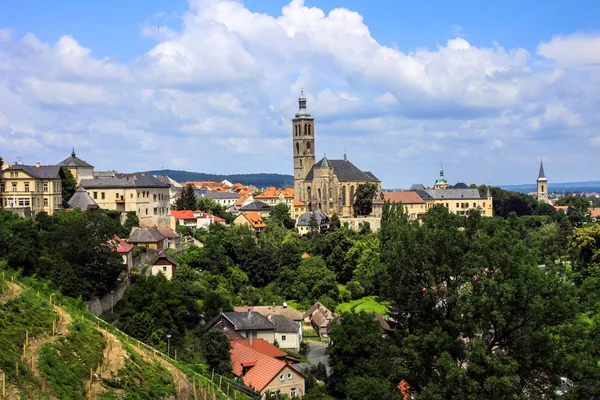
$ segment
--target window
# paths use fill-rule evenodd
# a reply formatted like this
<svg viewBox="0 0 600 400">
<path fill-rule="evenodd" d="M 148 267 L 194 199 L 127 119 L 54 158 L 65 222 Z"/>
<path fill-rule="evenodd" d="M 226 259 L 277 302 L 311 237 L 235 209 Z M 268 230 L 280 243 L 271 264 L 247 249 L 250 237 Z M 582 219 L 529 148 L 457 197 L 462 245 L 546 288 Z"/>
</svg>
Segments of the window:
<svg viewBox="0 0 600 400">
<path fill-rule="evenodd" d="M 292 397 L 296 396 L 296 388 L 291 388 L 290 391 L 290 397 L 294 398 Z"/>
<path fill-rule="evenodd" d="M 29 192 L 29 183 L 25 183 L 24 185 L 25 189 L 25 192 Z"/>
<path fill-rule="evenodd" d="M 257 338 L 257 332 L 246 332 L 245 335 L 246 339 L 250 339 L 251 338 L 253 339 Z"/>
<path fill-rule="evenodd" d="M 97 199 L 97 192 L 93 192 L 93 198 L 96 199 Z"/>
<path fill-rule="evenodd" d="M 459 203 L 456 203 L 456 208 L 459 208 Z"/>
<path fill-rule="evenodd" d="M 297 155 L 301 154 L 299 152 L 299 147 L 300 147 L 298 142 L 296 142 L 296 153 Z"/>
<path fill-rule="evenodd" d="M 286 341 L 286 335 L 282 335 L 281 338 L 282 341 Z"/>
<path fill-rule="evenodd" d="M 105 197 L 105 192 L 102 192 L 101 195 L 101 199 L 103 199 L 104 201 Z"/>
<path fill-rule="evenodd" d="M 0 183 L 0 192 L 4 192 L 5 190 L 5 185 L 4 183 Z"/>
<path fill-rule="evenodd" d="M 120 198 L 119 197 L 119 195 L 117 192 L 116 194 L 116 199 Z"/>
<path fill-rule="evenodd" d="M 43 183 L 43 192 L 48 192 L 48 183 Z"/>
<path fill-rule="evenodd" d="M 162 268 L 163 272 L 167 272 L 167 266 L 163 266 Z"/>
<path fill-rule="evenodd" d="M 283 381 L 284 379 L 284 374 L 281 374 L 280 376 L 280 380 Z"/>
<path fill-rule="evenodd" d="M 133 198 L 133 193 L 131 193 L 130 196 L 130 198 Z M 139 193 L 138 194 L 139 196 Z"/>
<path fill-rule="evenodd" d="M 49 200 L 48 198 L 44 198 L 43 200 L 43 204 L 44 206 L 48 206 L 49 204 Z"/>
<path fill-rule="evenodd" d="M 12 185 L 12 191 L 15 192 L 17 191 L 17 183 L 13 182 Z"/>
<path fill-rule="evenodd" d="M 309 151 L 311 147 L 311 142 L 307 142 L 306 145 L 306 147 Z"/>
<path fill-rule="evenodd" d="M 483 208 L 485 208 L 485 202 L 482 203 Z"/>
<path fill-rule="evenodd" d="M 148 215 L 148 208 L 145 209 L 145 214 Z"/>
<path fill-rule="evenodd" d="M 154 211 L 154 215 L 157 215 L 157 210 L 158 210 L 155 206 Z"/>
<path fill-rule="evenodd" d="M 290 380 L 292 379 L 292 374 L 290 373 L 287 374 L 287 379 Z"/>
<path fill-rule="evenodd" d="M 153 200 L 154 201 L 156 202 L 157 200 L 157 195 L 155 194 L 154 193 Z"/>
<path fill-rule="evenodd" d="M 473 204 L 473 208 L 476 208 L 477 206 L 475 202 Z"/>
</svg>

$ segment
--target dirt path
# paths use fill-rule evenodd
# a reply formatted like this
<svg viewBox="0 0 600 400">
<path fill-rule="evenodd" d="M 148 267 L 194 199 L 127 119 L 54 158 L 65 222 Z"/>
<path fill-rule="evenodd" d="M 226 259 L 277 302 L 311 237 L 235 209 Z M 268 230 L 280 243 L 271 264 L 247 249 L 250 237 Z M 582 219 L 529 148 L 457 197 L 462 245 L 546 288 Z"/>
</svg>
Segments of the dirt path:
<svg viewBox="0 0 600 400">
<path fill-rule="evenodd" d="M 7 282 L 8 286 L 4 292 L 0 293 L 0 304 L 3 304 L 16 297 L 21 293 L 22 289 L 22 287 L 12 282 Z"/>
<path fill-rule="evenodd" d="M 102 380 L 107 379 L 114 379 L 117 375 L 119 370 L 125 367 L 125 363 L 129 356 L 127 352 L 123 347 L 120 341 L 111 333 L 105 330 L 98 328 L 98 329 L 104 336 L 106 343 L 104 350 L 102 363 L 100 366 L 100 371 L 96 371 L 96 373 Z M 104 392 L 105 390 L 100 381 L 96 380 L 93 384 L 92 389 L 92 399 L 98 399 L 100 394 Z"/>
<path fill-rule="evenodd" d="M 14 386 L 7 383 L 5 388 L 6 392 L 6 395 L 5 399 L 8 400 L 20 400 L 20 396 L 18 390 Z M 0 378 L 3 374 L 3 372 L 0 368 Z M 0 386 L 0 390 L 1 392 L 1 388 Z M 2 393 L 0 393 L 1 397 Z M 1 378 L 0 381 L 1 383 Z"/>
</svg>

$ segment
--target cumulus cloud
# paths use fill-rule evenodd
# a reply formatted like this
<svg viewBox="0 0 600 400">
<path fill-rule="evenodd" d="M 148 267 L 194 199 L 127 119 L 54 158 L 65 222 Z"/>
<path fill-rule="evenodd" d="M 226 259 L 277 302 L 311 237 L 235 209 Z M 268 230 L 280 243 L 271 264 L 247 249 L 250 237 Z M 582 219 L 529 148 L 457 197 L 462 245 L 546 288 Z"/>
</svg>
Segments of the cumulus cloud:
<svg viewBox="0 0 600 400">
<path fill-rule="evenodd" d="M 4 159 L 17 155 L 36 161 L 42 148 L 49 163 L 62 159 L 73 144 L 79 147 L 78 154 L 101 169 L 135 170 L 174 167 L 217 172 L 291 172 L 290 120 L 297 108 L 297 95 L 304 88 L 310 110 L 316 119 L 317 154 L 342 154 L 345 148 L 354 163 L 378 175 L 389 188 L 434 179 L 439 161 L 443 161 L 451 180 L 485 182 L 520 181 L 524 168 L 534 168 L 541 152 L 560 163 L 559 155 L 567 145 L 592 164 L 597 159 L 589 147 L 600 144 L 590 133 L 600 101 L 594 83 L 600 84 L 600 35 L 580 33 L 541 39 L 537 49 L 507 48 L 498 43 L 475 47 L 458 26 L 453 28 L 454 37 L 433 48 L 418 47 L 404 51 L 381 44 L 372 35 L 359 12 L 340 7 L 328 13 L 295 0 L 284 6 L 277 16 L 252 11 L 250 2 L 207 0 L 189 0 L 189 10 L 180 16 L 181 27 L 176 29 L 165 24 L 142 23 L 141 35 L 156 40 L 156 45 L 144 54 L 135 54 L 129 64 L 95 56 L 94 49 L 82 46 L 74 36 L 64 35 L 52 44 L 31 33 L 16 39 L 9 29 L 0 29 L 0 99 L 0 137 Z"/>
</svg>

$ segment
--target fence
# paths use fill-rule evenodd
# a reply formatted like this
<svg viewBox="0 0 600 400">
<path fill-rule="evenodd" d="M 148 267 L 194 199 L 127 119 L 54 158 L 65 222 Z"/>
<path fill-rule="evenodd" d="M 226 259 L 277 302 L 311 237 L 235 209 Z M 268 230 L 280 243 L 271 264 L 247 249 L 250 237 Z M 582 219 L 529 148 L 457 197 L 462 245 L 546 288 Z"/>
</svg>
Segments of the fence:
<svg viewBox="0 0 600 400">
<path fill-rule="evenodd" d="M 214 370 L 206 375 L 198 373 L 189 364 L 174 359 L 160 351 L 145 343 L 126 334 L 114 326 L 99 318 L 94 316 L 100 326 L 101 325 L 108 331 L 115 335 L 125 339 L 126 341 L 134 343 L 157 356 L 177 367 L 196 383 L 196 378 L 200 384 L 204 383 L 211 386 L 215 392 L 219 392 L 219 397 L 230 400 L 247 400 L 260 399 L 261 395 L 257 393 L 237 382 L 221 375 L 214 373 Z"/>
</svg>

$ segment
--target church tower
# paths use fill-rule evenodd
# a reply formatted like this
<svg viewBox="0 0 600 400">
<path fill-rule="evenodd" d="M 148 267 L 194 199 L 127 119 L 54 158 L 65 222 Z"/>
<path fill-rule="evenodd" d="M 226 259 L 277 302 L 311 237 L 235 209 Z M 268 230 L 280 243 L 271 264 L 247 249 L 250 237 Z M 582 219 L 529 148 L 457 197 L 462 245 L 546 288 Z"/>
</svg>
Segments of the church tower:
<svg viewBox="0 0 600 400">
<path fill-rule="evenodd" d="M 306 105 L 306 98 L 302 91 L 298 101 L 299 105 L 299 109 L 292 121 L 293 149 L 294 175 L 294 193 L 295 199 L 305 202 L 307 200 L 303 189 L 303 182 L 311 168 L 315 164 L 314 119 L 307 110 Z"/>
<path fill-rule="evenodd" d="M 539 173 L 537 181 L 537 198 L 539 202 L 549 203 L 548 196 L 548 181 L 545 174 L 542 161 L 540 161 L 540 166 Z"/>
</svg>

